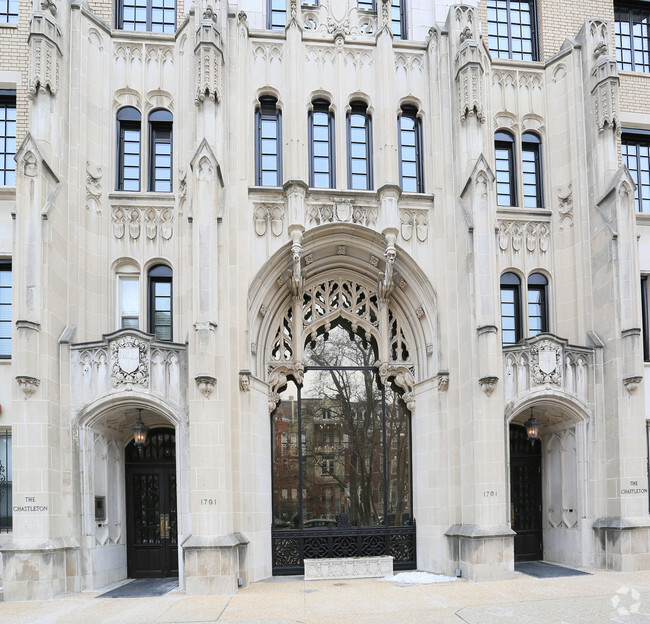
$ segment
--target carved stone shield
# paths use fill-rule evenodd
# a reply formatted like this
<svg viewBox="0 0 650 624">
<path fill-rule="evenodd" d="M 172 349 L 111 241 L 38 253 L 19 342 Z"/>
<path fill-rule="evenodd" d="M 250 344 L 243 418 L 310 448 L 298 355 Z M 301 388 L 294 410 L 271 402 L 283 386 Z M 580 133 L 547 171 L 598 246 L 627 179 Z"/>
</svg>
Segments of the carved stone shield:
<svg viewBox="0 0 650 624">
<path fill-rule="evenodd" d="M 554 372 L 556 368 L 557 362 L 557 355 L 555 349 L 540 349 L 539 354 L 539 364 L 540 370 L 544 373 L 548 375 Z"/>
<path fill-rule="evenodd" d="M 134 373 L 138 369 L 139 363 L 139 349 L 136 347 L 120 347 L 118 351 L 118 362 L 121 369 L 128 374 Z"/>
</svg>

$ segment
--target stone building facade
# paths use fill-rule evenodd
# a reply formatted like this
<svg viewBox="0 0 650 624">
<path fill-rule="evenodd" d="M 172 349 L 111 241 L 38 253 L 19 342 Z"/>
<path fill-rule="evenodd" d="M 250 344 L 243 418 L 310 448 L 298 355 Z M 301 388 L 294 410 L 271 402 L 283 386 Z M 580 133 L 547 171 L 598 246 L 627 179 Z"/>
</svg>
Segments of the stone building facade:
<svg viewBox="0 0 650 624">
<path fill-rule="evenodd" d="M 40 599 L 100 587 L 134 576 L 177 575 L 187 593 L 232 593 L 243 584 L 301 570 L 305 558 L 390 553 L 398 567 L 459 574 L 474 580 L 509 578 L 518 559 L 542 559 L 571 566 L 629 570 L 650 569 L 647 416 L 650 412 L 646 279 L 650 271 L 650 65 L 642 35 L 626 36 L 630 25 L 650 18 L 623 3 L 490 0 L 458 5 L 442 0 L 211 1 L 198 5 L 149 0 L 143 10 L 128 1 L 10 2 L 0 18 L 0 109 L 5 142 L 0 197 L 0 545 L 4 600 Z M 140 419 L 150 430 L 142 453 L 133 446 L 133 425 Z M 529 443 L 524 423 L 539 422 L 539 441 Z"/>
</svg>

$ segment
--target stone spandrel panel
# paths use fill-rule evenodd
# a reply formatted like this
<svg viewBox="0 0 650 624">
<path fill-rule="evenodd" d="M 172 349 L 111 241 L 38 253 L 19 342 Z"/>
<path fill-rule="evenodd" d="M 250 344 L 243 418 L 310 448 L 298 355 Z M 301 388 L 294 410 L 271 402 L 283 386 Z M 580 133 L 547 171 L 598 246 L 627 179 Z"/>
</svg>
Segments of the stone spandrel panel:
<svg viewBox="0 0 650 624">
<path fill-rule="evenodd" d="M 491 69 L 491 108 L 494 114 L 495 122 L 495 127 L 502 128 L 518 129 L 522 132 L 529 130 L 539 131 L 543 127 L 546 116 L 545 95 L 545 76 L 544 71 L 508 69 L 493 65 Z"/>
<path fill-rule="evenodd" d="M 121 330 L 104 336 L 101 342 L 71 345 L 71 403 L 75 411 L 108 395 L 127 392 L 134 392 L 165 400 L 170 406 L 182 409 L 186 403 L 187 379 L 187 358 L 185 345 L 156 341 L 153 336 L 134 330 Z"/>
</svg>

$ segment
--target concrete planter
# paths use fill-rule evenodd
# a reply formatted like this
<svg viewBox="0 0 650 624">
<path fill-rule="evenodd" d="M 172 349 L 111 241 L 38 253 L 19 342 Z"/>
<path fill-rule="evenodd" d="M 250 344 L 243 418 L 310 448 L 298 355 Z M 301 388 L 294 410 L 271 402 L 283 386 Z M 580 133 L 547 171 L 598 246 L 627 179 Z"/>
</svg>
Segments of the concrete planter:
<svg viewBox="0 0 650 624">
<path fill-rule="evenodd" d="M 393 556 L 378 556 L 376 557 L 308 559 L 304 559 L 305 573 L 305 580 L 336 579 L 364 578 L 382 577 L 393 573 Z"/>
</svg>

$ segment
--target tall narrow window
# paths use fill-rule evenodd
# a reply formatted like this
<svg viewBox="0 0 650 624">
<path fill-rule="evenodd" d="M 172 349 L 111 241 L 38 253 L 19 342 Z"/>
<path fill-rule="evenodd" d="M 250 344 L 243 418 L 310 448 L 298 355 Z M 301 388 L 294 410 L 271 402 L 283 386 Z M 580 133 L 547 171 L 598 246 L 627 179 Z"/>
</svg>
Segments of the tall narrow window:
<svg viewBox="0 0 650 624">
<path fill-rule="evenodd" d="M 172 341 L 172 269 L 165 265 L 156 265 L 150 269 L 148 274 L 149 280 L 149 332 L 155 335 L 158 340 Z"/>
<path fill-rule="evenodd" d="M 119 309 L 119 328 L 128 328 L 139 329 L 140 305 L 140 290 L 139 273 L 136 267 L 123 267 L 119 276 L 118 285 L 119 291 L 118 295 L 119 299 L 118 305 Z"/>
<path fill-rule="evenodd" d="M 634 5 L 628 5 L 615 3 L 614 9 L 616 52 L 619 69 L 631 71 L 650 72 L 650 42 L 649 38 L 650 32 L 650 10 L 645 2 Z"/>
<path fill-rule="evenodd" d="M 126 107 L 119 110 L 117 114 L 118 140 L 117 190 L 140 191 L 141 120 L 141 116 L 137 109 L 130 107 Z"/>
<path fill-rule="evenodd" d="M 372 156 L 371 133 L 371 120 L 367 112 L 367 106 L 360 102 L 353 102 L 348 117 L 348 187 L 357 190 L 370 190 L 372 186 L 372 169 L 371 164 Z"/>
<path fill-rule="evenodd" d="M 0 532 L 10 532 L 12 529 L 12 438 L 11 431 L 0 431 Z"/>
<path fill-rule="evenodd" d="M 530 61 L 537 60 L 537 44 L 535 6 L 534 0 L 487 0 L 488 34 L 488 41 L 491 54 L 496 57 Z"/>
<path fill-rule="evenodd" d="M 636 185 L 635 198 L 637 212 L 650 212 L 650 133 L 640 131 L 626 130 L 622 136 L 622 152 L 623 162 L 627 167 Z"/>
<path fill-rule="evenodd" d="M 281 163 L 281 117 L 275 97 L 263 96 L 260 100 L 260 105 L 256 112 L 256 184 L 264 186 L 282 186 Z"/>
<path fill-rule="evenodd" d="M 310 186 L 317 188 L 335 188 L 334 138 L 333 126 L 334 120 L 333 114 L 329 111 L 330 105 L 327 100 L 314 100 L 313 109 L 310 114 L 309 130 L 310 134 Z"/>
<path fill-rule="evenodd" d="M 510 133 L 503 131 L 498 131 L 495 135 L 496 169 L 497 204 L 501 206 L 516 206 L 516 192 L 514 158 L 514 138 Z"/>
<path fill-rule="evenodd" d="M 116 25 L 118 29 L 133 31 L 148 31 L 160 33 L 174 33 L 176 29 L 176 0 L 119 0 L 117 7 Z"/>
<path fill-rule="evenodd" d="M 545 276 L 539 273 L 532 273 L 528 279 L 528 324 L 529 336 L 533 337 L 548 330 L 547 288 L 548 282 Z"/>
<path fill-rule="evenodd" d="M 408 192 L 423 192 L 422 158 L 420 121 L 417 116 L 415 107 L 403 106 L 402 113 L 398 119 L 399 135 L 400 175 L 400 184 L 403 191 Z"/>
<path fill-rule="evenodd" d="M 406 32 L 405 7 L 404 8 L 405 0 L 391 0 L 390 4 L 391 16 L 391 27 L 394 38 L 401 39 L 407 39 Z"/>
<path fill-rule="evenodd" d="M 149 116 L 150 147 L 149 190 L 153 191 L 172 192 L 172 114 L 166 110 L 155 110 Z"/>
<path fill-rule="evenodd" d="M 520 288 L 521 284 L 520 280 L 514 273 L 508 272 L 501 275 L 500 288 L 502 333 L 502 345 L 508 345 L 516 344 L 521 338 Z"/>
<path fill-rule="evenodd" d="M 0 0 L 0 23 L 18 23 L 18 14 L 19 4 L 18 0 Z"/>
<path fill-rule="evenodd" d="M 650 361 L 650 328 L 648 325 L 649 320 L 648 299 L 648 276 L 644 274 L 641 278 L 642 327 L 643 349 L 643 357 L 646 362 Z"/>
<path fill-rule="evenodd" d="M 0 261 L 0 358 L 6 359 L 11 357 L 12 314 L 12 267 L 10 262 L 6 261 Z"/>
<path fill-rule="evenodd" d="M 542 182 L 541 159 L 541 140 L 535 133 L 527 132 L 522 135 L 522 167 L 524 207 L 531 208 L 542 207 Z"/>
<path fill-rule="evenodd" d="M 267 28 L 272 29 L 283 30 L 286 25 L 286 0 L 267 0 Z"/>
<path fill-rule="evenodd" d="M 4 90 L 0 90 L 0 186 L 15 186 L 15 163 L 14 158 L 16 150 L 16 96 L 15 91 Z M 0 6 L 3 0 L 0 0 Z"/>
</svg>

